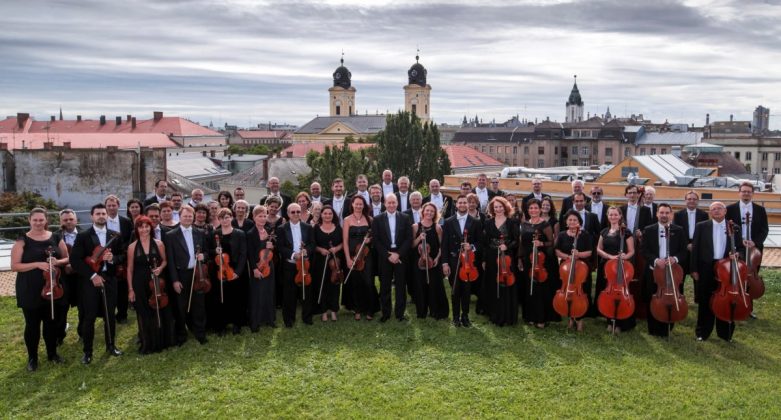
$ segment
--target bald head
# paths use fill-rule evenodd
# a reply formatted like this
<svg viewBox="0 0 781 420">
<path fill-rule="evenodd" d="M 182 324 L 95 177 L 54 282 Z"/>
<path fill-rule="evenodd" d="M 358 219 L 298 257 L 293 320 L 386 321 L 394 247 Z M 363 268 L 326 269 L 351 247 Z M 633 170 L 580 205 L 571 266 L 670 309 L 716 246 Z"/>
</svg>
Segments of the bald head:
<svg viewBox="0 0 781 420">
<path fill-rule="evenodd" d="M 723 202 L 717 201 L 711 203 L 709 207 L 709 211 L 711 218 L 715 221 L 719 223 L 723 221 L 726 215 L 726 207 Z"/>
</svg>

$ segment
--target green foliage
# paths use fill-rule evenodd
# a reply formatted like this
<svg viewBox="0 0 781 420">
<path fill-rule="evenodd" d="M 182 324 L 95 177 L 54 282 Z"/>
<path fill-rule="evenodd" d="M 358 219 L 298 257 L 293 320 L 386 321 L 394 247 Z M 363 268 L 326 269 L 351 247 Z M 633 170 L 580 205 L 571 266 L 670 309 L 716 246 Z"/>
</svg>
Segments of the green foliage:
<svg viewBox="0 0 781 420">
<path fill-rule="evenodd" d="M 430 122 L 422 123 L 416 115 L 405 111 L 400 111 L 394 115 L 388 115 L 386 119 L 386 128 L 376 135 L 377 147 L 378 167 L 382 169 L 390 169 L 396 177 L 406 174 L 410 179 L 411 183 L 417 187 L 428 184 L 431 179 L 438 179 L 442 181 L 444 176 L 451 173 L 450 161 L 446 153 L 441 147 L 439 131 L 435 125 Z"/>
<path fill-rule="evenodd" d="M 310 183 L 316 181 L 321 183 L 324 190 L 328 192 L 333 179 L 342 177 L 345 181 L 345 189 L 348 191 L 352 189 L 354 181 L 359 174 L 366 174 L 370 181 L 379 179 L 379 173 L 377 165 L 377 155 L 376 148 L 372 147 L 355 151 L 350 150 L 347 138 L 341 146 L 326 146 L 322 154 L 312 151 L 307 154 L 306 160 L 307 164 L 312 170 L 309 174 L 298 176 L 299 184 L 307 189 Z"/>
<path fill-rule="evenodd" d="M 281 192 L 293 198 L 301 191 L 309 190 L 307 188 L 301 188 L 290 181 L 286 179 L 280 186 Z"/>
<path fill-rule="evenodd" d="M 281 147 L 270 147 L 264 144 L 258 144 L 250 147 L 246 147 L 241 145 L 230 145 L 228 149 L 229 153 L 238 155 L 241 154 L 269 155 L 270 154 L 275 153 L 281 149 Z"/>
<path fill-rule="evenodd" d="M 33 207 L 42 207 L 49 211 L 57 211 L 60 209 L 53 200 L 42 198 L 39 194 L 30 192 L 15 193 L 13 192 L 5 192 L 0 195 L 0 213 L 28 213 Z M 0 227 L 28 227 L 28 216 L 24 216 L 13 216 L 0 218 Z M 0 237 L 9 238 L 15 238 L 24 230 L 3 231 Z M 56 214 L 47 216 L 50 226 L 57 226 L 59 219 Z"/>
<path fill-rule="evenodd" d="M 781 313 L 781 271 L 764 270 L 767 294 L 754 304 L 760 319 L 739 323 L 733 344 L 712 337 L 704 343 L 693 340 L 697 305 L 692 303 L 686 320 L 675 327 L 669 340 L 649 336 L 641 320 L 635 331 L 612 336 L 606 332 L 604 320 L 587 319 L 584 333 L 567 332 L 564 323 L 555 323 L 543 330 L 525 325 L 499 328 L 488 323 L 484 317 L 473 315 L 474 328 L 455 328 L 446 321 L 414 318 L 414 308 L 408 305 L 409 323 L 353 321 L 350 313 L 341 312 L 339 321 L 304 325 L 299 320 L 294 328 L 262 329 L 258 334 L 211 336 L 204 347 L 191 338 L 184 346 L 141 357 L 133 348 L 137 330 L 133 312 L 129 324 L 118 325 L 117 342 L 126 355 L 113 359 L 101 353 L 102 323 L 97 320 L 95 358 L 91 366 L 80 366 L 81 347 L 74 329 L 77 319 L 75 308 L 70 311 L 71 330 L 58 351 L 67 361 L 63 366 L 47 363 L 42 343 L 39 372 L 25 372 L 26 354 L 23 342 L 23 316 L 11 297 L 0 298 L 0 411 L 6 418 L 199 418 L 207 415 L 211 418 L 507 418 L 731 418 L 772 419 L 781 417 L 778 382 L 781 371 L 781 341 L 778 336 Z M 686 282 L 687 299 L 692 302 L 691 281 Z"/>
</svg>

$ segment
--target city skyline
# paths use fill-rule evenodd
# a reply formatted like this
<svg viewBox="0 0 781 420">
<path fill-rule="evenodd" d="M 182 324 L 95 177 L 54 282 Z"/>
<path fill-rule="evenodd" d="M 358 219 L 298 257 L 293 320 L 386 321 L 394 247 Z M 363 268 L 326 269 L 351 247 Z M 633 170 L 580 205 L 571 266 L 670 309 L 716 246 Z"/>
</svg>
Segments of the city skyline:
<svg viewBox="0 0 781 420">
<path fill-rule="evenodd" d="M 161 3 L 139 0 L 116 4 L 96 1 L 11 3 L 0 5 L 1 41 L 5 51 L 0 60 L 5 75 L 0 81 L 0 113 L 29 112 L 41 120 L 62 110 L 67 119 L 131 114 L 150 119 L 154 110 L 208 124 L 249 126 L 269 122 L 302 124 L 316 116 L 328 115 L 327 90 L 344 49 L 345 64 L 352 72 L 357 114 L 394 112 L 404 107 L 403 86 L 420 47 L 420 61 L 428 70 L 432 119 L 438 123 L 460 123 L 464 115 L 501 122 L 517 114 L 520 118 L 564 121 L 564 107 L 576 73 L 586 113 L 602 115 L 608 107 L 614 116 L 641 114 L 654 121 L 703 125 L 708 112 L 713 120 L 750 120 L 756 105 L 771 108 L 770 129 L 780 129 L 781 76 L 770 67 L 781 58 L 781 30 L 773 23 L 781 17 L 781 6 L 762 1 L 703 0 L 642 2 L 600 1 L 532 1 L 475 3 L 462 1 L 430 3 L 377 1 L 370 5 L 351 0 L 274 2 L 238 1 L 181 1 Z"/>
</svg>

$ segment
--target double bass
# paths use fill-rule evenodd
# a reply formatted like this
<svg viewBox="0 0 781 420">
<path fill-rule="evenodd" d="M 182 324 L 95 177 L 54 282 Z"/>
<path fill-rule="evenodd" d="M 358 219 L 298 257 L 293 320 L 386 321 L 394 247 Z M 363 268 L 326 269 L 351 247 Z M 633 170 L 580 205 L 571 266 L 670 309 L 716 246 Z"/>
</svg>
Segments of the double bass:
<svg viewBox="0 0 781 420">
<path fill-rule="evenodd" d="M 759 299 L 765 294 L 765 284 L 763 278 L 758 274 L 762 259 L 762 254 L 756 246 L 751 247 L 746 247 L 745 262 L 747 266 L 747 284 L 746 288 L 749 295 L 752 299 Z M 746 222 L 746 239 L 751 242 L 751 214 L 747 211 L 745 216 Z"/>
<path fill-rule="evenodd" d="M 748 318 L 753 309 L 753 303 L 746 289 L 747 266 L 744 262 L 738 259 L 735 242 L 734 231 L 734 222 L 730 220 L 727 225 L 730 248 L 730 255 L 720 260 L 715 263 L 715 272 L 720 285 L 718 289 L 711 298 L 711 308 L 716 318 L 726 322 L 742 321 Z"/>
<path fill-rule="evenodd" d="M 54 250 L 51 246 L 48 247 L 46 252 L 48 256 L 47 261 L 49 265 L 49 271 L 43 273 L 45 283 L 41 293 L 41 297 L 50 301 L 51 319 L 55 320 L 55 314 L 54 301 L 62 298 L 64 294 L 64 290 L 60 282 L 61 272 L 59 268 L 53 265 L 52 260 L 54 257 Z"/>
<path fill-rule="evenodd" d="M 501 249 L 501 245 L 505 244 L 503 233 L 499 238 L 497 248 L 497 299 L 500 295 L 500 286 L 512 286 L 515 282 L 515 277 L 512 271 L 512 258 Z"/>
<path fill-rule="evenodd" d="M 580 318 L 584 316 L 588 309 L 588 298 L 585 294 L 582 287 L 589 273 L 589 265 L 576 257 L 577 249 L 577 242 L 581 232 L 579 230 L 573 241 L 573 246 L 571 255 L 562 262 L 559 269 L 559 273 L 562 280 L 562 286 L 556 293 L 553 299 L 553 308 L 560 316 L 570 318 Z"/>
<path fill-rule="evenodd" d="M 157 276 L 154 272 L 158 265 L 157 258 L 153 256 L 149 262 L 150 268 L 150 277 L 149 288 L 152 292 L 152 296 L 148 297 L 148 303 L 156 312 L 158 328 L 161 328 L 161 324 L 160 309 L 167 307 L 169 302 L 168 297 L 165 291 L 165 282 Z"/>
<path fill-rule="evenodd" d="M 601 314 L 613 322 L 613 329 L 615 332 L 615 321 L 629 318 L 635 312 L 635 303 L 632 294 L 629 292 L 628 285 L 630 281 L 634 276 L 634 269 L 631 263 L 627 262 L 624 258 L 625 232 L 626 227 L 623 223 L 619 229 L 619 242 L 620 240 L 619 253 L 617 259 L 607 261 L 604 267 L 604 271 L 607 282 L 607 286 L 600 294 L 597 301 L 598 308 Z"/>
<path fill-rule="evenodd" d="M 684 295 L 679 292 L 684 276 L 684 272 L 680 265 L 675 262 L 670 254 L 670 228 L 668 224 L 664 228 L 664 238 L 666 238 L 666 263 L 664 267 L 654 266 L 653 273 L 654 280 L 657 286 L 657 292 L 651 297 L 650 308 L 651 315 L 658 321 L 670 324 L 684 320 L 688 312 L 688 306 Z"/>
<path fill-rule="evenodd" d="M 535 281 L 542 283 L 547 281 L 548 273 L 545 267 L 545 253 L 538 250 L 536 243 L 540 238 L 541 235 L 538 229 L 533 235 L 533 248 L 530 257 L 531 262 L 530 281 L 530 297 L 533 293 L 533 285 Z"/>
<path fill-rule="evenodd" d="M 640 277 L 642 276 L 643 270 L 639 270 L 635 273 L 637 277 L 631 279 L 629 285 L 629 292 L 634 296 L 642 296 L 642 283 Z M 647 267 L 643 252 L 635 252 L 634 259 L 634 266 L 639 267 Z M 639 222 L 639 216 L 643 203 L 645 186 L 638 186 L 637 189 L 640 196 L 637 203 L 638 207 L 637 212 L 637 222 Z M 647 305 L 637 305 L 636 308 L 635 315 L 637 319 L 647 319 Z M 635 250 L 642 250 L 642 237 L 635 236 Z M 639 226 L 635 225 L 635 230 L 637 230 Z M 636 232 L 628 232 L 633 235 Z"/>
</svg>

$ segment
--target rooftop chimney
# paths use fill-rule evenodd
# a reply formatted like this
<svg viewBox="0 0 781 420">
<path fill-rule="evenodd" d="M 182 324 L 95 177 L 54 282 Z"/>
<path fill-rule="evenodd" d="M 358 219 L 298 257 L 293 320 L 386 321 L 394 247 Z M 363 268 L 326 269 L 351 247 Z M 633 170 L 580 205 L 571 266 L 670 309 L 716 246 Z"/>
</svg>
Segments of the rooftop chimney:
<svg viewBox="0 0 781 420">
<path fill-rule="evenodd" d="M 730 122 L 733 122 L 733 114 L 730 114 Z"/>
<path fill-rule="evenodd" d="M 160 121 L 163 117 L 163 112 L 159 111 L 154 111 L 153 114 L 154 120 L 155 122 Z"/>
<path fill-rule="evenodd" d="M 710 125 L 710 116 L 708 112 L 706 115 L 706 120 L 705 125 L 708 126 Z"/>
<path fill-rule="evenodd" d="M 27 120 L 29 119 L 29 113 L 17 113 L 17 124 L 19 129 L 23 129 Z"/>
<path fill-rule="evenodd" d="M 106 124 L 106 119 L 105 115 L 101 115 L 100 118 L 100 124 L 101 126 Z"/>
<path fill-rule="evenodd" d="M 51 117 L 50 115 L 50 121 L 52 122 L 56 121 L 56 116 L 52 115 Z"/>
<path fill-rule="evenodd" d="M 127 117 L 127 122 L 130 122 L 131 121 L 131 117 L 133 117 L 129 114 L 127 114 L 126 119 Z"/>
<path fill-rule="evenodd" d="M 48 142 L 43 142 L 43 149 L 46 150 L 52 150 L 53 146 L 53 142 L 47 141 Z"/>
<path fill-rule="evenodd" d="M 77 122 L 81 122 L 82 121 L 82 117 L 81 115 L 77 115 Z"/>
<path fill-rule="evenodd" d="M 117 126 L 121 125 L 122 121 L 122 120 L 121 116 L 117 116 L 115 117 L 116 123 Z"/>
<path fill-rule="evenodd" d="M 71 142 L 69 141 L 65 142 L 63 142 L 63 148 L 66 149 L 71 149 Z"/>
<path fill-rule="evenodd" d="M 131 122 L 132 129 L 135 129 L 136 127 L 136 117 L 132 117 Z"/>
</svg>

